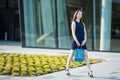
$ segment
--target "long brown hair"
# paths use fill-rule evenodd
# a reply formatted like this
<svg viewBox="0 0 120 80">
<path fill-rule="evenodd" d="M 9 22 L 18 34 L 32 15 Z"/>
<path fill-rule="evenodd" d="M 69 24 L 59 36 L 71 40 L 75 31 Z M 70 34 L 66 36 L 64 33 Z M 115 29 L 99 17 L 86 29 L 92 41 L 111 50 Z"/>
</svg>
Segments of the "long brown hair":
<svg viewBox="0 0 120 80">
<path fill-rule="evenodd" d="M 78 12 L 83 12 L 81 10 L 77 10 L 77 12 L 76 10 L 73 16 L 72 21 L 75 21 L 77 16 Z M 80 19 L 80 23 L 83 23 L 82 18 Z"/>
</svg>

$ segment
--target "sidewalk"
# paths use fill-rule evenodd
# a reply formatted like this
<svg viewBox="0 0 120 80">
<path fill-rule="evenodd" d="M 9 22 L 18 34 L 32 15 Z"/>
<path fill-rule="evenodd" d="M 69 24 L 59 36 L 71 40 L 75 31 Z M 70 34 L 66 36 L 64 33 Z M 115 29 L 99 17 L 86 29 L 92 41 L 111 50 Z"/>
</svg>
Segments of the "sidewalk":
<svg viewBox="0 0 120 80">
<path fill-rule="evenodd" d="M 33 77 L 20 77 L 8 76 L 0 75 L 0 80 L 120 80 L 120 53 L 108 52 L 100 52 L 88 51 L 89 55 L 89 57 L 105 59 L 106 61 L 100 63 L 94 64 L 91 65 L 92 71 L 93 69 L 94 78 L 89 78 L 87 74 L 87 70 L 86 66 L 75 68 L 70 70 L 71 74 L 72 74 L 71 76 L 67 76 L 65 75 L 65 71 L 61 71 L 57 72 L 44 75 Z M 4 53 L 8 52 L 19 53 L 28 53 L 33 54 L 37 53 L 42 54 L 49 54 L 62 55 L 66 54 L 65 55 L 69 53 L 69 50 L 60 50 L 46 49 L 42 49 L 26 48 L 22 48 L 19 46 L 12 46 L 0 45 L 0 52 L 4 52 Z"/>
</svg>

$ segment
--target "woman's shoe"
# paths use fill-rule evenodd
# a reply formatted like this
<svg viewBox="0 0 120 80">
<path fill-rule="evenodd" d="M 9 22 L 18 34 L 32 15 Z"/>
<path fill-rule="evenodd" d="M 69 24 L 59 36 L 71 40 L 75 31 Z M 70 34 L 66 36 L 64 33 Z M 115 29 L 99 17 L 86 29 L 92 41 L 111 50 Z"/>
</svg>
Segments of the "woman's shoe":
<svg viewBox="0 0 120 80">
<path fill-rule="evenodd" d="M 92 78 L 93 78 L 93 75 L 91 70 L 89 73 L 88 71 L 88 76 Z"/>
<path fill-rule="evenodd" d="M 71 76 L 70 71 L 69 73 L 69 69 L 66 69 L 66 75 Z"/>
</svg>

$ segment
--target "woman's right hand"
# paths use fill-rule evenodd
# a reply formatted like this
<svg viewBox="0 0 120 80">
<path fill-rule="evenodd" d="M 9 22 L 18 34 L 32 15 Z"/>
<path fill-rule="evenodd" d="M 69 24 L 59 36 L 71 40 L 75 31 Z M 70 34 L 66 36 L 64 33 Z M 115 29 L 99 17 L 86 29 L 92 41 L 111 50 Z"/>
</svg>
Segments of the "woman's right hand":
<svg viewBox="0 0 120 80">
<path fill-rule="evenodd" d="M 77 41 L 76 43 L 79 48 L 80 44 L 80 43 Z"/>
</svg>

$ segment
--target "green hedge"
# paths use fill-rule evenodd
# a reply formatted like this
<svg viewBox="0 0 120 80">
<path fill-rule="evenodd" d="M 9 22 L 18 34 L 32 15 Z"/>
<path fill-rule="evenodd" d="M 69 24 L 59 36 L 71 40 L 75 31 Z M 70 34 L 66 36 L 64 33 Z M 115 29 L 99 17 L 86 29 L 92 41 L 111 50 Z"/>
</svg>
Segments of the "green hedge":
<svg viewBox="0 0 120 80">
<path fill-rule="evenodd" d="M 42 75 L 58 71 L 63 70 L 65 70 L 65 68 L 67 60 L 67 55 L 61 55 L 63 56 L 58 55 L 60 56 L 51 55 L 31 54 L 32 55 L 28 54 L 17 54 L 13 53 L 9 54 L 4 53 L 0 53 L 0 74 L 3 75 L 21 76 L 35 76 Z M 74 62 L 72 61 L 70 65 L 71 69 L 72 68 L 83 66 L 85 65 L 85 62 Z M 89 59 L 91 64 L 100 62 L 102 61 L 98 59 L 94 59 L 92 58 L 90 59 Z"/>
</svg>

